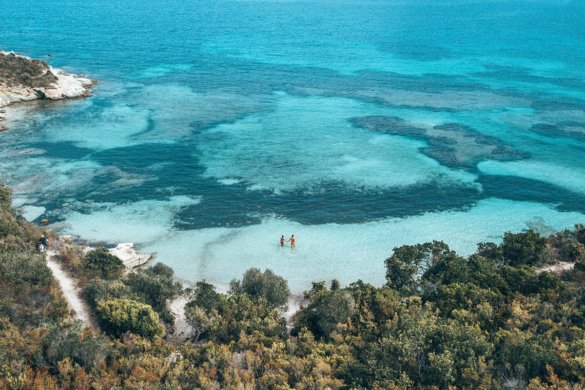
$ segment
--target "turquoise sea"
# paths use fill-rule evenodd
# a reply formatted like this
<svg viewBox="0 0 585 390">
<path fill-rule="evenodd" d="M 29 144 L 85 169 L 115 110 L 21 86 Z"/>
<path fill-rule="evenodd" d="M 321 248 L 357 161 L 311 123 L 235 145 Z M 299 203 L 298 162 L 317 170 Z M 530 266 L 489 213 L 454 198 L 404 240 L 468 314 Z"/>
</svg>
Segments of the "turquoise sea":
<svg viewBox="0 0 585 390">
<path fill-rule="evenodd" d="M 0 133 L 0 178 L 14 189 L 14 203 L 29 220 L 50 219 L 53 228 L 97 244 L 132 242 L 174 268 L 184 281 L 206 279 L 223 286 L 250 267 L 270 268 L 288 279 L 294 292 L 308 287 L 313 280 L 337 278 L 344 284 L 360 278 L 379 285 L 384 281 L 384 260 L 396 245 L 442 239 L 463 255 L 474 251 L 477 241 L 500 241 L 503 232 L 532 228 L 544 233 L 585 222 L 585 7 L 581 1 L 417 1 L 313 1 L 65 0 L 0 0 L 0 49 L 21 52 L 100 81 L 91 99 L 20 105 L 10 131 Z M 280 234 L 297 236 L 297 249 L 278 247 Z"/>
</svg>

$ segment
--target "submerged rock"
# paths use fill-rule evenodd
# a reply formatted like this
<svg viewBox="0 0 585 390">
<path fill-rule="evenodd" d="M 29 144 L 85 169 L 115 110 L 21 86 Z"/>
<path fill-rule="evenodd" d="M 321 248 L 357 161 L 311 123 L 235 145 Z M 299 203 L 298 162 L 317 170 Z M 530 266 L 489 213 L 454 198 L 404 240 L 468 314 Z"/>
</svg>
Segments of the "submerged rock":
<svg viewBox="0 0 585 390">
<path fill-rule="evenodd" d="M 526 153 L 520 152 L 506 145 L 501 141 L 494 137 L 487 136 L 479 133 L 470 127 L 455 123 L 449 123 L 433 126 L 412 124 L 400 118 L 385 116 L 367 116 L 354 118 L 350 120 L 354 126 L 389 134 L 403 136 L 418 139 L 426 142 L 428 146 L 422 149 L 423 153 L 444 165 L 453 168 L 475 169 L 478 162 L 485 160 L 510 161 L 529 157 Z"/>
<path fill-rule="evenodd" d="M 567 138 L 579 140 L 585 140 L 585 123 L 573 121 L 565 121 L 555 124 L 539 123 L 532 126 L 530 130 L 536 133 L 549 137 L 558 138 Z"/>
</svg>

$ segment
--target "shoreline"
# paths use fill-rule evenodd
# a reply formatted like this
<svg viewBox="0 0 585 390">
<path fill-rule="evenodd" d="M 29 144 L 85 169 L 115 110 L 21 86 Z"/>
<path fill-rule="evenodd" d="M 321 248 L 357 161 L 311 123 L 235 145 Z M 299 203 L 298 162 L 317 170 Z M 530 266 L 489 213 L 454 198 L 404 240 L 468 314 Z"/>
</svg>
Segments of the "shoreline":
<svg viewBox="0 0 585 390">
<path fill-rule="evenodd" d="M 17 81 L 11 80 L 9 74 L 0 79 L 0 132 L 10 129 L 7 123 L 14 119 L 11 108 L 21 103 L 44 100 L 56 101 L 83 98 L 90 96 L 93 87 L 97 84 L 97 80 L 93 80 L 78 74 L 67 72 L 60 68 L 53 67 L 47 63 L 12 51 L 0 50 L 0 60 L 4 63 L 18 62 L 26 65 L 35 66 L 34 70 L 39 73 L 27 78 L 28 84 L 21 80 Z M 36 86 L 35 82 L 41 78 L 49 80 Z"/>
<path fill-rule="evenodd" d="M 81 296 L 78 278 L 62 267 L 66 266 L 60 259 L 68 249 L 75 249 L 84 255 L 100 247 L 98 243 L 89 243 L 81 238 L 68 235 L 61 235 L 50 227 L 38 226 L 39 229 L 46 230 L 53 239 L 46 257 L 47 263 L 55 278 L 58 282 L 71 310 L 75 311 L 75 316 L 83 322 L 86 326 L 95 327 L 95 320 L 86 302 Z M 166 303 L 168 310 L 174 317 L 172 329 L 172 333 L 167 335 L 169 341 L 179 343 L 187 340 L 191 335 L 191 326 L 186 319 L 185 308 L 192 298 L 192 290 L 197 282 L 192 282 L 174 275 L 173 279 L 181 284 L 184 292 Z M 103 246 L 111 254 L 122 260 L 126 269 L 125 274 L 133 273 L 140 269 L 151 266 L 156 258 L 156 253 L 142 253 L 131 243 L 118 243 L 115 247 Z M 303 293 L 289 293 L 286 306 L 279 310 L 287 322 L 287 329 L 292 329 L 292 320 L 294 316 L 307 302 Z M 229 294 L 229 286 L 208 281 L 213 286 L 219 294 Z M 37 225 L 33 222 L 28 222 Z"/>
</svg>

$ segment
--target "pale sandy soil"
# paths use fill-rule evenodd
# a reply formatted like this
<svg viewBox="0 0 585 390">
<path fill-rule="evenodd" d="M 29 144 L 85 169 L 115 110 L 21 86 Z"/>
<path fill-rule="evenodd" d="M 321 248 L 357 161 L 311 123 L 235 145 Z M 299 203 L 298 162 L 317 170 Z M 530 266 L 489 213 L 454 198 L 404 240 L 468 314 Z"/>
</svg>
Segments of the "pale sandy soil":
<svg viewBox="0 0 585 390">
<path fill-rule="evenodd" d="M 559 262 L 559 263 L 542 267 L 538 269 L 537 270 L 538 273 L 543 272 L 551 272 L 558 273 L 566 271 L 571 270 L 574 268 L 575 263 L 561 262 Z"/>
<path fill-rule="evenodd" d="M 77 287 L 75 281 L 64 271 L 62 267 L 55 259 L 57 253 L 53 250 L 47 250 L 47 264 L 61 288 L 63 295 L 69 306 L 75 313 L 75 317 L 83 322 L 85 326 L 93 327 L 93 325 L 89 309 L 86 303 L 82 299 L 80 295 L 80 291 Z"/>
<path fill-rule="evenodd" d="M 174 333 L 169 337 L 174 341 L 180 342 L 186 340 L 190 336 L 191 332 L 191 326 L 187 323 L 185 313 L 185 306 L 189 301 L 189 297 L 186 295 L 182 295 L 169 302 L 168 306 L 175 319 L 174 322 Z"/>
</svg>

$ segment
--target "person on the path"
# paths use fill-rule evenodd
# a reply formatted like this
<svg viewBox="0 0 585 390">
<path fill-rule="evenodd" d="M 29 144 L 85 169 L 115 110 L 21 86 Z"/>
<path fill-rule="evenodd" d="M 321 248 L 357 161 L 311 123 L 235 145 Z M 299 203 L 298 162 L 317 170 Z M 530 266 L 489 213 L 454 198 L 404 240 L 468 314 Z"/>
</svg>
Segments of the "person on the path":
<svg viewBox="0 0 585 390">
<path fill-rule="evenodd" d="M 288 241 L 289 241 L 292 249 L 294 249 L 296 245 L 296 240 L 294 234 L 293 234 Z"/>
<path fill-rule="evenodd" d="M 46 250 L 48 246 L 48 242 L 46 236 L 43 234 L 42 234 L 38 241 L 38 246 L 39 252 L 44 253 Z"/>
<path fill-rule="evenodd" d="M 281 235 L 280 242 L 280 246 L 283 247 L 284 247 L 286 241 L 284 235 Z"/>
</svg>

